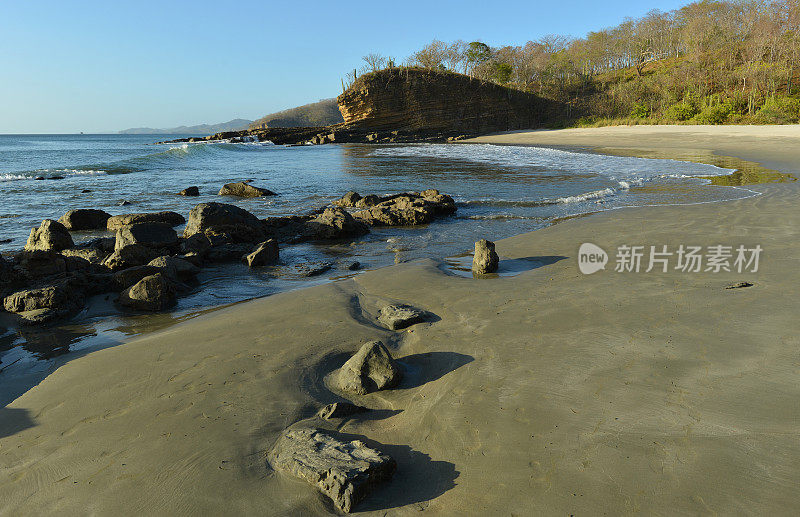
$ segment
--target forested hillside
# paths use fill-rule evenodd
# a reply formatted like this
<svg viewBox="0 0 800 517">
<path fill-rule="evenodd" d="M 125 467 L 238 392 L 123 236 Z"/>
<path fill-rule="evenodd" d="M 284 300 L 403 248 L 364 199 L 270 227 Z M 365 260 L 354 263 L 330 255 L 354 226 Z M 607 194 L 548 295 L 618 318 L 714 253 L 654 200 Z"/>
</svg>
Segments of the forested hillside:
<svg viewBox="0 0 800 517">
<path fill-rule="evenodd" d="M 305 127 L 324 126 L 336 124 L 344 121 L 340 113 L 335 99 L 325 99 L 318 102 L 305 105 L 275 113 L 268 115 L 257 120 L 249 126 L 254 129 L 265 128 L 288 127 Z"/>
<path fill-rule="evenodd" d="M 553 35 L 518 46 L 491 47 L 479 41 L 448 43 L 436 40 L 406 59 L 402 65 L 451 70 L 537 94 L 565 105 L 564 115 L 552 125 L 601 124 L 617 122 L 638 123 L 796 123 L 800 114 L 800 0 L 746 1 L 702 1 L 668 12 L 653 11 L 638 19 L 628 19 L 619 26 L 590 33 L 584 39 Z M 395 65 L 393 59 L 375 53 L 364 57 L 365 67 L 348 75 L 345 86 L 361 74 Z"/>
</svg>

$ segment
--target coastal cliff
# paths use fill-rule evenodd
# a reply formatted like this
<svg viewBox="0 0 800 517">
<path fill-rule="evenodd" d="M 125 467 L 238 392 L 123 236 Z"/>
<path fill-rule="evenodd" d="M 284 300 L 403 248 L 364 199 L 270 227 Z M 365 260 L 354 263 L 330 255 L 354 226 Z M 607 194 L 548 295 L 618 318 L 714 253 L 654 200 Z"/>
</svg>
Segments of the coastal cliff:
<svg viewBox="0 0 800 517">
<path fill-rule="evenodd" d="M 337 98 L 338 104 L 346 125 L 376 131 L 386 130 L 439 132 L 454 134 L 479 134 L 491 132 L 540 127 L 551 118 L 558 108 L 553 102 L 535 95 L 456 73 L 418 68 L 390 68 L 362 76 L 348 89 Z"/>
<path fill-rule="evenodd" d="M 493 132 L 541 127 L 556 118 L 562 109 L 559 104 L 536 95 L 506 87 L 453 72 L 404 67 L 386 69 L 364 75 L 336 99 L 344 122 L 328 126 L 312 127 L 254 127 L 248 130 L 218 133 L 210 136 L 176 140 L 193 142 L 212 140 L 250 141 L 270 141 L 276 144 L 291 144 L 425 142 L 451 141 Z"/>
</svg>

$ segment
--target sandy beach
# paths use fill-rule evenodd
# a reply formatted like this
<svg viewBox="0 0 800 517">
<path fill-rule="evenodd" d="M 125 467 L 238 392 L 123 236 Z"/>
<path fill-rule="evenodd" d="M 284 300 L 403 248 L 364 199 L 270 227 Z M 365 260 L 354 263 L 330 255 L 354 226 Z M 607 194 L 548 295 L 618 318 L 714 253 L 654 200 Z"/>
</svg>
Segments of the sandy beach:
<svg viewBox="0 0 800 517">
<path fill-rule="evenodd" d="M 381 338 L 407 371 L 400 386 L 358 400 L 375 411 L 343 420 L 340 432 L 361 438 L 397 459 L 395 478 L 355 508 L 366 515 L 449 515 L 790 514 L 800 503 L 796 482 L 800 475 L 800 339 L 796 331 L 800 246 L 799 183 L 751 185 L 752 198 L 722 203 L 610 210 L 497 242 L 502 268 L 524 269 L 519 275 L 476 279 L 454 275 L 435 260 L 414 261 L 364 273 L 354 278 L 238 304 L 69 362 L 0 411 L 0 514 L 9 515 L 329 515 L 333 508 L 311 485 L 270 470 L 265 457 L 284 429 L 339 398 L 326 388 L 322 379 L 367 341 Z M 473 142 L 620 149 L 681 155 L 687 151 L 743 158 L 782 172 L 800 172 L 800 126 L 638 126 L 576 130 L 517 132 L 477 138 Z M 621 244 L 676 248 L 681 245 L 763 247 L 758 272 L 614 272 L 613 253 Z M 435 313 L 433 320 L 396 333 L 378 326 L 375 315 L 383 305 L 399 301 Z M 610 253 L 607 269 L 588 276 L 578 272 L 578 247 L 589 241 Z M 725 289 L 744 280 L 753 287 Z"/>
</svg>

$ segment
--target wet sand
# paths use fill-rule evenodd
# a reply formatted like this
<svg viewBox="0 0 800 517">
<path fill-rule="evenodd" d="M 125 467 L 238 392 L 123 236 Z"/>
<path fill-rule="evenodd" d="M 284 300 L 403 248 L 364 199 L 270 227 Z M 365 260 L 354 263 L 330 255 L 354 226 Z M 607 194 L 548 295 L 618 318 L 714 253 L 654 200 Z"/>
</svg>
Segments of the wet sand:
<svg viewBox="0 0 800 517">
<path fill-rule="evenodd" d="M 310 485 L 270 471 L 265 454 L 285 427 L 337 398 L 325 388 L 322 378 L 367 340 L 383 339 L 408 373 L 398 389 L 368 395 L 361 401 L 377 411 L 345 420 L 340 431 L 365 438 L 398 460 L 396 478 L 356 508 L 366 514 L 415 515 L 421 510 L 437 515 L 625 514 L 790 514 L 800 503 L 796 482 L 800 474 L 800 359 L 796 327 L 800 215 L 796 207 L 800 186 L 797 182 L 750 186 L 762 195 L 726 203 L 612 210 L 497 242 L 497 249 L 506 264 L 539 266 L 514 276 L 474 279 L 448 273 L 439 261 L 423 260 L 363 273 L 355 278 L 239 304 L 69 362 L 0 411 L 0 514 L 190 515 L 199 514 L 326 515 L 333 510 Z M 641 127 L 494 136 L 494 142 L 647 149 L 693 149 L 754 160 L 782 172 L 798 172 L 800 153 L 797 136 L 765 136 L 756 128 L 739 136 L 703 129 L 659 131 Z M 586 277 L 577 270 L 577 249 L 582 242 L 592 242 L 613 253 L 618 245 L 761 245 L 764 251 L 758 273 L 615 273 L 612 268 Z M 395 333 L 376 326 L 376 311 L 387 302 L 409 303 L 436 314 L 438 320 Z M 724 286 L 743 280 L 755 286 L 728 290 Z"/>
</svg>

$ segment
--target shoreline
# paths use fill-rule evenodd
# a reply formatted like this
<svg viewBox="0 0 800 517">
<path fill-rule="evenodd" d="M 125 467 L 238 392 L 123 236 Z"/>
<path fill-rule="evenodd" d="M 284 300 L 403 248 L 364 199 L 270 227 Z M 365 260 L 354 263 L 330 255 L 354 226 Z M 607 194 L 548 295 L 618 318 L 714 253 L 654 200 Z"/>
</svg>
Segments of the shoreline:
<svg viewBox="0 0 800 517">
<path fill-rule="evenodd" d="M 368 407 L 391 412 L 386 418 L 346 420 L 341 430 L 382 443 L 400 464 L 395 479 L 356 509 L 407 514 L 424 509 L 441 515 L 479 510 L 485 513 L 638 510 L 692 512 L 778 511 L 798 503 L 790 481 L 796 474 L 796 384 L 791 355 L 798 338 L 785 334 L 793 319 L 791 297 L 798 284 L 788 269 L 796 258 L 794 200 L 800 190 L 796 183 L 753 185 L 763 195 L 714 204 L 646 207 L 604 211 L 496 242 L 504 260 L 543 263 L 516 276 L 476 280 L 443 273 L 440 261 L 422 260 L 369 271 L 356 277 L 242 303 L 71 361 L 0 411 L 0 445 L 7 467 L 0 477 L 1 509 L 13 513 L 93 510 L 103 514 L 126 509 L 120 501 L 137 500 L 137 511 L 175 513 L 234 511 L 241 513 L 267 512 L 327 514 L 312 487 L 270 472 L 263 457 L 283 428 L 333 399 L 320 380 L 333 356 L 352 352 L 364 340 L 380 338 L 415 376 L 397 389 L 367 396 Z M 625 275 L 607 271 L 584 277 L 576 269 L 577 245 L 588 240 L 610 250 L 614 243 L 677 244 L 687 237 L 712 243 L 765 245 L 765 268 L 752 276 L 754 288 L 726 292 L 723 287 L 742 275 L 661 273 Z M 375 310 L 388 301 L 402 301 L 434 312 L 441 320 L 393 333 L 374 325 Z M 800 164 L 800 151 L 785 150 L 771 164 Z M 742 147 L 742 154 L 753 156 L 769 151 Z"/>
</svg>

